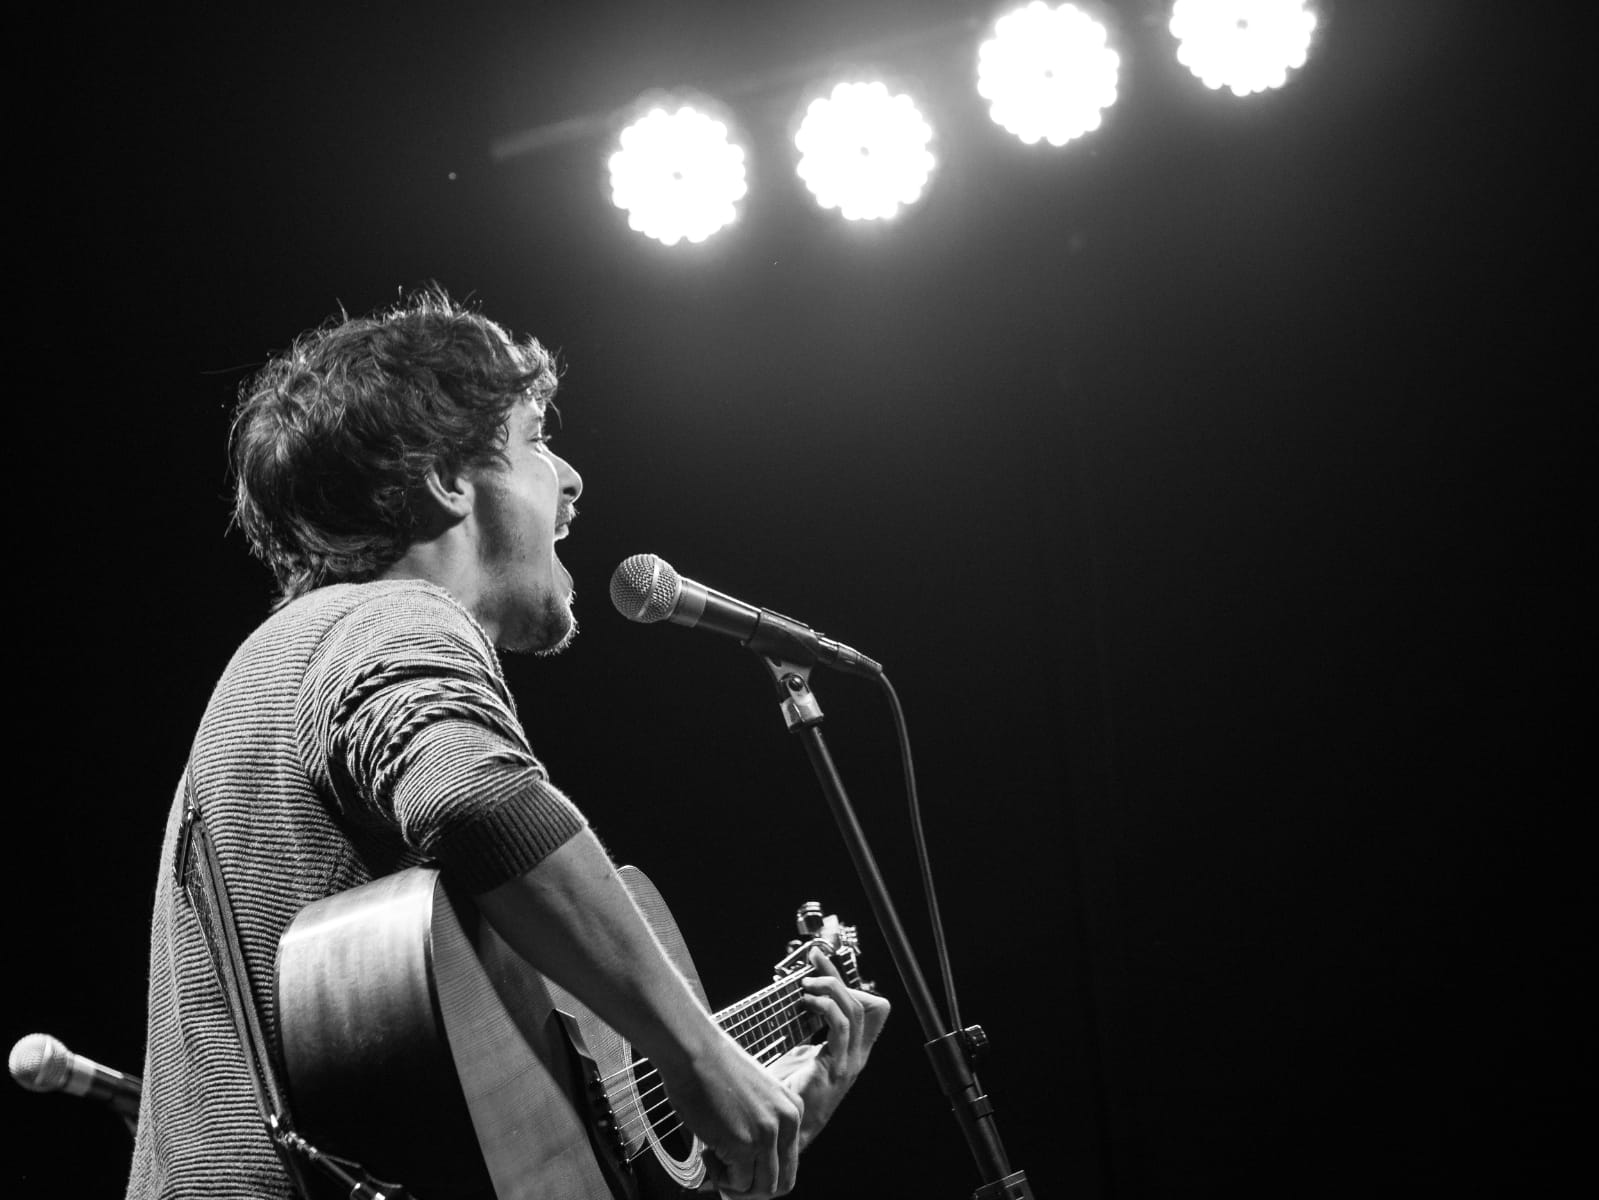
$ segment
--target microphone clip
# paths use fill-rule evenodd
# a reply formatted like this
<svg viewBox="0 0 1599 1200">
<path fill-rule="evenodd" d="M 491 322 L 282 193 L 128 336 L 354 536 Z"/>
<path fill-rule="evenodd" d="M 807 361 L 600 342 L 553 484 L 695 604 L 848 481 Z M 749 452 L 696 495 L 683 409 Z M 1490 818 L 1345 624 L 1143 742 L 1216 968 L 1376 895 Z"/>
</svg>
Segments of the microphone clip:
<svg viewBox="0 0 1599 1200">
<path fill-rule="evenodd" d="M 812 664 L 788 662 L 759 653 L 757 655 L 772 675 L 779 699 L 780 710 L 789 731 L 820 724 L 824 716 L 819 703 L 809 684 Z"/>
</svg>

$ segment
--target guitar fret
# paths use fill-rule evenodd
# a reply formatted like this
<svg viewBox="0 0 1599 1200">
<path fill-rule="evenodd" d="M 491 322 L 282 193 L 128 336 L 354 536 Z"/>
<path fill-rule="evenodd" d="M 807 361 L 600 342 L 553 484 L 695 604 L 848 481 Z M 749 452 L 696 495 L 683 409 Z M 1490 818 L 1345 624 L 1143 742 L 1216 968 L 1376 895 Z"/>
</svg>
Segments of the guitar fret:
<svg viewBox="0 0 1599 1200">
<path fill-rule="evenodd" d="M 767 1055 L 775 1051 L 785 1050 L 784 1041 L 780 1038 L 768 1044 L 755 1047 L 748 1047 L 749 1053 L 764 1064 L 768 1062 Z"/>
<path fill-rule="evenodd" d="M 719 1024 L 730 1032 L 741 1045 L 759 1057 L 775 1047 L 789 1048 L 807 1041 L 819 1025 L 815 1017 L 796 1003 L 797 997 L 802 994 L 793 976 L 776 984 L 715 1015 Z"/>
</svg>

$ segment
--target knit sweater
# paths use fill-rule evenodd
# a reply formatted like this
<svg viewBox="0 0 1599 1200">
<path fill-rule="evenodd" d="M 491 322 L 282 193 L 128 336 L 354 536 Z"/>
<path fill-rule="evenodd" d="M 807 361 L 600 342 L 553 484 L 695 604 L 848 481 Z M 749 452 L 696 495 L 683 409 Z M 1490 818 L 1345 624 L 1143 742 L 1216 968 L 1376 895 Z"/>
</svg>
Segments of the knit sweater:
<svg viewBox="0 0 1599 1200">
<path fill-rule="evenodd" d="M 234 910 L 256 1005 L 273 1046 L 277 1046 L 274 985 L 277 942 L 297 912 L 308 903 L 428 860 L 469 893 L 483 893 L 531 868 L 584 827 L 581 816 L 552 784 L 525 739 L 495 651 L 479 625 L 445 590 L 416 580 L 328 586 L 283 607 L 244 642 L 227 666 L 205 710 L 191 754 L 190 771 Z M 144 1081 L 128 1200 L 186 1197 L 286 1197 L 294 1194 L 263 1130 L 248 1072 L 195 915 L 172 873 L 186 789 L 181 781 L 167 821 L 153 914 Z"/>
</svg>

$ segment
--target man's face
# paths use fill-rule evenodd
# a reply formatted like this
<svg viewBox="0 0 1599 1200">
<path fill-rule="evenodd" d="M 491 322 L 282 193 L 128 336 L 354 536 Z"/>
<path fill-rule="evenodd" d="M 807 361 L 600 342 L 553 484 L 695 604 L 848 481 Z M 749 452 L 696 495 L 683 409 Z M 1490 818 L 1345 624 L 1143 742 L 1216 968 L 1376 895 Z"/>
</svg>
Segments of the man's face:
<svg viewBox="0 0 1599 1200">
<path fill-rule="evenodd" d="M 516 405 L 509 416 L 504 450 L 509 465 L 495 464 L 471 472 L 476 491 L 474 511 L 480 532 L 479 557 L 485 581 L 479 616 L 492 631 L 501 650 L 552 653 L 564 647 L 577 631 L 572 609 L 573 581 L 556 554 L 555 542 L 566 536 L 583 483 L 577 472 L 547 446 L 543 407 L 527 400 Z"/>
</svg>

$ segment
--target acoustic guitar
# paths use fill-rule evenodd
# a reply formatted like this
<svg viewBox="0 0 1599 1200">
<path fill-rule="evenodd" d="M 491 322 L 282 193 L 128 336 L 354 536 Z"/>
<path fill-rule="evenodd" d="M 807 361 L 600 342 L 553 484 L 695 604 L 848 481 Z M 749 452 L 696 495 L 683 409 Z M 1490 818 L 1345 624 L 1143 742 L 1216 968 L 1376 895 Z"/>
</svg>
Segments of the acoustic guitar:
<svg viewBox="0 0 1599 1200">
<path fill-rule="evenodd" d="M 706 1173 L 701 1144 L 681 1127 L 654 1068 L 578 1000 L 533 969 L 432 868 L 413 868 L 314 903 L 299 913 L 280 940 L 277 974 L 278 1023 L 289 1097 L 298 1131 L 327 1154 L 358 1161 L 378 1178 L 398 1182 L 420 1200 L 654 1200 L 702 1187 Z M 809 903 L 800 910 L 801 938 L 774 969 L 773 982 L 714 1016 L 718 1023 L 763 1064 L 820 1037 L 824 1022 L 799 1004 L 810 946 L 821 946 L 852 987 L 869 987 L 859 977 L 855 931 Z M 623 866 L 621 876 L 662 945 L 704 1003 L 704 992 L 685 942 L 658 891 L 640 871 Z"/>
</svg>

